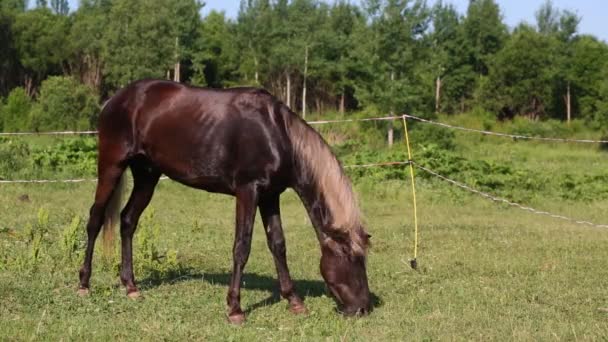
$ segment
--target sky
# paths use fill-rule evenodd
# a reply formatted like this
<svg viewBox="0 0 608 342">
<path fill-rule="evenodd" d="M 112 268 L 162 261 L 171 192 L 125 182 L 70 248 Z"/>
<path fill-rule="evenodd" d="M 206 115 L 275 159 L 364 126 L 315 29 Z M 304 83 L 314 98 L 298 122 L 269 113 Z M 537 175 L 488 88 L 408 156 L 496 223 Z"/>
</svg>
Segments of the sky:
<svg viewBox="0 0 608 342">
<path fill-rule="evenodd" d="M 588 34 L 592 34 L 605 41 L 608 41 L 608 25 L 606 24 L 608 9 L 608 1 L 604 0 L 553 0 L 554 6 L 560 9 L 565 9 L 573 11 L 583 18 L 579 28 L 580 33 Z M 530 23 L 535 23 L 534 14 L 539 7 L 546 1 L 544 0 L 497 0 L 501 8 L 505 21 L 510 27 L 515 27 L 519 22 L 526 21 Z M 238 12 L 240 0 L 203 0 L 207 4 L 203 9 L 203 16 L 212 10 L 223 11 L 230 17 L 234 18 Z M 463 14 L 466 10 L 469 0 L 447 0 L 455 5 L 458 10 Z M 71 9 L 75 9 L 80 0 L 69 0 Z M 435 0 L 428 0 L 429 5 L 435 4 Z M 357 0 L 351 1 L 356 4 Z"/>
</svg>

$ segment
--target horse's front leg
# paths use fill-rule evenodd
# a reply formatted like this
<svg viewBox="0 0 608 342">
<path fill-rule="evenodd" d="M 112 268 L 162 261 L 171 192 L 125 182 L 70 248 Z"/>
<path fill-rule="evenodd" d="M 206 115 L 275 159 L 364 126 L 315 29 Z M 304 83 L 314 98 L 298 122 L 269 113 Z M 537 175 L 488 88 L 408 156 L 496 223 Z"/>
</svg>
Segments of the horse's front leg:
<svg viewBox="0 0 608 342">
<path fill-rule="evenodd" d="M 260 211 L 266 234 L 268 247 L 273 255 L 279 281 L 280 290 L 282 297 L 288 300 L 290 309 L 294 313 L 298 314 L 302 313 L 306 313 L 306 309 L 302 300 L 296 293 L 294 284 L 290 275 L 286 259 L 286 252 L 285 239 L 282 227 L 280 215 L 280 200 L 278 195 L 276 195 L 260 201 L 259 205 Z"/>
<path fill-rule="evenodd" d="M 233 249 L 233 271 L 227 297 L 228 313 L 228 317 L 231 323 L 236 324 L 244 323 L 245 317 L 240 305 L 240 288 L 242 280 L 243 271 L 250 253 L 253 227 L 257 203 L 257 191 L 255 186 L 251 185 L 237 189 L 236 194 L 236 218 L 235 237 Z"/>
</svg>

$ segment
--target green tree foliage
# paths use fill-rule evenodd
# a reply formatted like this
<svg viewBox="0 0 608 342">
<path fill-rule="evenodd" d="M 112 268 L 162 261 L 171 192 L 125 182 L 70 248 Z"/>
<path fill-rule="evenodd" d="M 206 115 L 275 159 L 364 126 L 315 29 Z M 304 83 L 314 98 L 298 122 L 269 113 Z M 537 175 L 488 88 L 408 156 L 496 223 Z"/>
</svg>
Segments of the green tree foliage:
<svg viewBox="0 0 608 342">
<path fill-rule="evenodd" d="M 503 23 L 503 18 L 498 5 L 494 0 L 470 0 L 469 5 L 464 23 L 465 43 L 469 50 L 468 54 L 472 65 L 476 73 L 480 75 L 488 75 L 489 63 L 493 55 L 499 51 L 508 37 L 508 33 L 507 26 Z"/>
<path fill-rule="evenodd" d="M 223 13 L 213 11 L 204 18 L 202 23 L 196 44 L 196 50 L 193 55 L 193 72 L 192 83 L 199 85 L 206 85 L 212 87 L 219 88 L 231 85 L 238 76 L 236 76 L 239 63 L 238 55 L 236 45 L 235 36 L 233 32 L 234 28 Z"/>
<path fill-rule="evenodd" d="M 55 15 L 46 6 L 21 13 L 17 15 L 14 27 L 16 45 L 21 65 L 25 68 L 27 77 L 25 86 L 28 94 L 32 94 L 36 84 L 48 75 L 61 73 L 63 70 L 63 63 L 67 57 L 67 50 L 66 50 L 69 25 L 68 17 Z"/>
<path fill-rule="evenodd" d="M 608 127 L 608 63 L 605 63 L 602 70 L 599 75 L 599 81 L 597 86 L 598 90 L 598 95 L 595 101 L 595 106 L 596 110 L 593 114 L 592 121 L 598 128 L 602 128 L 606 131 L 606 127 Z"/>
<path fill-rule="evenodd" d="M 160 2 L 151 0 L 116 0 L 112 2 L 108 23 L 103 37 L 104 49 L 104 57 L 106 64 L 104 71 L 108 83 L 114 87 L 121 87 L 137 79 L 154 77 L 159 78 L 165 77 L 168 71 L 172 69 L 174 62 L 174 49 L 175 43 L 172 24 L 169 19 L 171 15 L 171 9 Z"/>
<path fill-rule="evenodd" d="M 407 112 L 428 115 L 434 112 L 457 114 L 480 106 L 499 117 L 524 116 L 555 119 L 580 118 L 597 125 L 604 115 L 607 43 L 578 33 L 581 18 L 574 12 L 559 9 L 548 0 L 536 11 L 536 26 L 522 25 L 511 31 L 506 27 L 496 0 L 470 0 L 466 13 L 458 13 L 449 0 L 430 2 L 422 0 L 365 0 L 358 2 L 343 0 L 242 0 L 238 16 L 232 19 L 213 11 L 203 18 L 199 15 L 204 4 L 201 0 L 81 0 L 75 11 L 70 11 L 67 0 L 32 1 L 28 9 L 26 0 L 1 0 L 0 6 L 0 96 L 6 97 L 13 88 L 20 87 L 37 103 L 40 83 L 51 76 L 70 76 L 104 99 L 133 80 L 144 78 L 167 78 L 183 82 L 220 88 L 229 86 L 250 85 L 265 87 L 298 113 L 359 110 L 382 114 Z"/>
<path fill-rule="evenodd" d="M 94 127 L 99 109 L 99 100 L 97 95 L 88 87 L 81 84 L 71 77 L 50 77 L 42 83 L 39 97 L 37 102 L 31 111 L 30 120 L 30 128 L 37 131 L 56 130 L 85 130 Z"/>
<path fill-rule="evenodd" d="M 14 87 L 18 84 L 21 74 L 21 66 L 16 45 L 14 27 L 15 17 L 20 13 L 24 12 L 26 5 L 25 0 L 4 0 L 0 2 L 0 91 L 0 95 L 5 95 Z"/>
<path fill-rule="evenodd" d="M 13 89 L 8 96 L 0 112 L 0 126 L 2 126 L 3 130 L 7 132 L 16 132 L 26 130 L 29 120 L 29 114 L 32 106 L 32 102 L 30 98 L 26 93 L 24 88 L 19 87 Z"/>
<path fill-rule="evenodd" d="M 374 68 L 374 79 L 360 87 L 361 98 L 364 103 L 375 104 L 382 112 L 428 111 L 431 107 L 425 104 L 432 103 L 432 92 L 424 88 L 421 72 L 422 63 L 418 63 L 424 56 L 423 35 L 427 29 L 429 21 L 428 9 L 424 1 L 396 0 L 389 0 L 385 3 L 375 0 L 367 1 L 368 12 L 372 20 L 368 40 L 367 47 L 371 50 L 372 64 Z"/>
<path fill-rule="evenodd" d="M 68 0 L 51 0 L 50 2 L 50 6 L 54 13 L 58 14 L 59 15 L 68 15 L 69 13 L 69 5 Z"/>
<path fill-rule="evenodd" d="M 103 37 L 109 22 L 108 16 L 111 9 L 111 5 L 110 0 L 82 0 L 79 8 L 77 12 L 73 14 L 71 28 L 69 34 L 70 52 L 68 60 L 71 74 L 83 83 L 96 90 L 100 90 L 102 83 L 103 69 L 105 60 L 103 55 L 104 47 L 104 42 Z"/>
<path fill-rule="evenodd" d="M 564 96 L 566 92 L 565 86 L 569 83 L 571 90 L 573 113 L 574 116 L 588 120 L 593 120 L 598 110 L 596 105 L 596 101 L 600 96 L 601 83 L 605 80 L 605 76 L 602 72 L 604 68 L 608 65 L 608 46 L 604 43 L 591 36 L 578 36 L 570 45 L 570 51 L 566 57 L 565 63 L 562 68 L 561 82 L 559 82 L 559 94 L 562 94 L 560 104 L 561 109 L 556 110 L 555 118 L 564 119 Z"/>
<path fill-rule="evenodd" d="M 432 24 L 433 30 L 428 38 L 430 42 L 429 73 L 432 79 L 427 82 L 435 82 L 436 111 L 451 113 L 456 113 L 464 110 L 464 103 L 472 94 L 473 86 L 478 78 L 473 69 L 473 65 L 469 63 L 469 53 L 465 39 L 463 20 L 458 14 L 454 6 L 440 1 L 432 8 Z"/>
<path fill-rule="evenodd" d="M 499 113 L 504 117 L 512 117 L 518 114 L 527 116 L 534 119 L 542 118 L 554 110 L 556 105 L 553 95 L 556 83 L 556 71 L 554 67 L 558 50 L 558 40 L 545 37 L 537 32 L 530 26 L 522 24 L 515 31 L 513 35 L 504 48 L 497 53 L 493 62 L 490 66 L 487 82 L 483 86 L 483 93 L 484 103 L 487 109 L 495 113 Z"/>
</svg>

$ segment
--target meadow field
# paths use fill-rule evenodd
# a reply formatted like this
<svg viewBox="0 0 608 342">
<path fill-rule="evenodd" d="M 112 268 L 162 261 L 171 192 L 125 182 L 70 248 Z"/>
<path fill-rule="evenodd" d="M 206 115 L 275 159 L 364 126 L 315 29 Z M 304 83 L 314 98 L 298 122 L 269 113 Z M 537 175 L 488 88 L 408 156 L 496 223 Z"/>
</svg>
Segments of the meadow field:
<svg viewBox="0 0 608 342">
<path fill-rule="evenodd" d="M 310 341 L 547 340 L 605 340 L 608 336 L 608 229 L 577 225 L 491 202 L 430 177 L 417 177 L 420 241 L 417 272 L 408 267 L 413 251 L 413 222 L 411 189 L 403 166 L 372 174 L 351 170 L 373 244 L 368 261 L 369 284 L 375 300 L 374 311 L 365 318 L 344 318 L 335 312 L 335 304 L 326 292 L 319 270 L 320 251 L 312 228 L 298 197 L 291 191 L 281 197 L 289 267 L 310 314 L 296 317 L 288 312 L 286 302 L 279 298 L 273 262 L 257 217 L 251 256 L 245 270 L 242 303 L 248 319 L 242 327 L 230 326 L 225 317 L 225 297 L 230 276 L 234 209 L 233 198 L 190 189 L 170 181 L 161 182 L 139 225 L 135 245 L 135 272 L 145 299 L 129 300 L 119 285 L 117 269 L 118 255 L 104 258 L 99 247 L 94 261 L 91 294 L 80 298 L 76 293 L 84 243 L 84 229 L 95 186 L 92 182 L 73 184 L 0 184 L 0 340 L 293 340 Z M 540 209 L 601 224 L 608 224 L 608 210 L 606 154 L 593 145 L 523 142 L 457 133 L 453 138 L 454 147 L 446 160 L 439 154 L 428 156 L 432 147 L 415 147 L 414 154 L 425 156 L 424 165 L 432 165 L 460 181 Z M 383 152 L 379 158 L 403 157 L 402 146 L 395 147 L 399 152 Z M 362 156 L 343 154 L 345 164 L 357 162 Z M 449 169 L 449 161 L 458 166 L 456 170 Z M 477 162 L 465 165 L 464 158 Z"/>
</svg>

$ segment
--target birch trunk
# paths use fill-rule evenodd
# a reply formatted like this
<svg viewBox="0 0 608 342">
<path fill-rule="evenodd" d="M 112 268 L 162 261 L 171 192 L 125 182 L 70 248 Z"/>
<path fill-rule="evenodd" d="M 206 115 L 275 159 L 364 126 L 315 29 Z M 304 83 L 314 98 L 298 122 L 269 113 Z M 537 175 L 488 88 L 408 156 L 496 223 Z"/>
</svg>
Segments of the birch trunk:
<svg viewBox="0 0 608 342">
<path fill-rule="evenodd" d="M 304 68 L 303 81 L 302 102 L 302 116 L 305 120 L 306 116 L 306 112 L 307 90 L 307 82 L 308 62 L 308 58 L 309 48 L 310 47 L 306 46 L 305 51 L 305 59 Z"/>
<path fill-rule="evenodd" d="M 568 82 L 567 87 L 566 101 L 567 115 L 567 122 L 569 126 L 571 122 L 571 91 L 570 82 Z"/>
<path fill-rule="evenodd" d="M 289 72 L 287 72 L 286 75 L 286 101 L 287 105 L 291 108 L 291 76 Z"/>
<path fill-rule="evenodd" d="M 175 37 L 175 56 L 174 77 L 174 81 L 176 82 L 180 82 L 181 76 L 180 78 L 181 70 L 181 65 L 179 53 L 179 37 Z"/>
<path fill-rule="evenodd" d="M 440 105 L 441 91 L 442 83 L 441 78 L 442 77 L 438 76 L 436 82 L 436 87 L 435 102 L 436 100 L 435 109 L 436 113 L 439 113 L 440 111 Z"/>
</svg>

